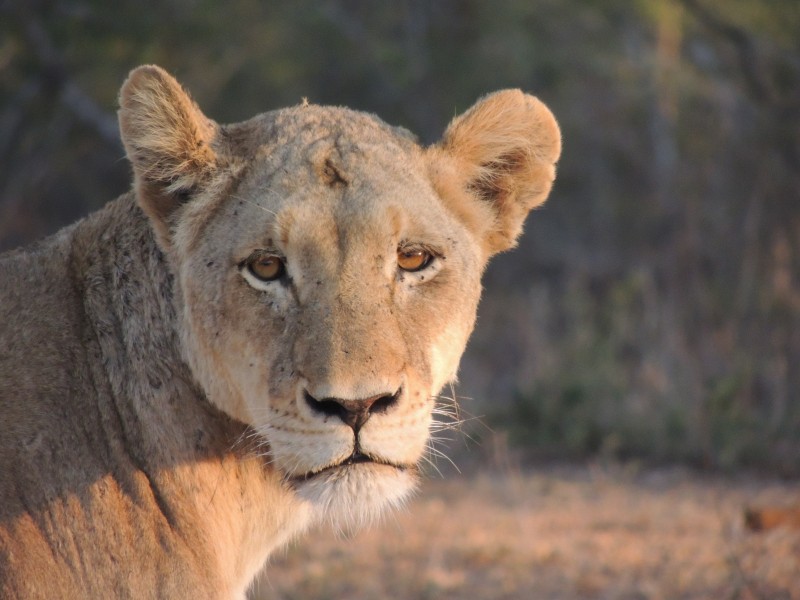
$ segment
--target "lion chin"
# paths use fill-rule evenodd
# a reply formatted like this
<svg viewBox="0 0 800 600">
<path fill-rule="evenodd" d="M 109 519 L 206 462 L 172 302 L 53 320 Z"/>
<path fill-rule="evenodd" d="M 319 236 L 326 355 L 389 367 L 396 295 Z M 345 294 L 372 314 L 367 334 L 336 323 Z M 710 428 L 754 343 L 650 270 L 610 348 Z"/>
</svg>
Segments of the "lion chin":
<svg viewBox="0 0 800 600">
<path fill-rule="evenodd" d="M 314 507 L 319 521 L 327 522 L 338 532 L 351 534 L 378 521 L 386 511 L 401 507 L 416 489 L 418 479 L 416 467 L 400 467 L 370 461 L 340 464 L 292 481 L 296 493 Z"/>
</svg>

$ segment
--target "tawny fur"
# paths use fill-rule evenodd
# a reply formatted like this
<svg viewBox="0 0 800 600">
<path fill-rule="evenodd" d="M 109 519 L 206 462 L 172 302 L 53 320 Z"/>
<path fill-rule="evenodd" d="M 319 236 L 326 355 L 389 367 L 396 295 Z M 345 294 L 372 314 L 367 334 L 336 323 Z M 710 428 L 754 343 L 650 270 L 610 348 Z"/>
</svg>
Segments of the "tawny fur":
<svg viewBox="0 0 800 600">
<path fill-rule="evenodd" d="M 416 483 L 416 465 L 425 452 L 436 395 L 453 378 L 476 316 L 482 270 L 491 254 L 513 246 L 527 212 L 542 203 L 550 189 L 561 144 L 554 118 L 539 101 L 516 90 L 488 96 L 452 123 L 439 144 L 423 150 L 407 132 L 363 113 L 305 104 L 223 126 L 208 119 L 169 74 L 149 65 L 133 71 L 120 92 L 120 127 L 134 174 L 134 189 L 100 211 L 33 247 L 0 257 L 0 566 L 1 598 L 241 598 L 270 553 L 313 523 L 328 522 L 340 530 L 363 526 L 404 501 Z M 258 280 L 248 265 L 265 252 L 284 262 L 285 275 L 273 281 Z M 419 271 L 402 271 L 397 262 L 398 251 L 425 251 L 431 260 Z M 337 405 L 359 410 L 377 397 L 380 401 L 351 427 Z"/>
</svg>

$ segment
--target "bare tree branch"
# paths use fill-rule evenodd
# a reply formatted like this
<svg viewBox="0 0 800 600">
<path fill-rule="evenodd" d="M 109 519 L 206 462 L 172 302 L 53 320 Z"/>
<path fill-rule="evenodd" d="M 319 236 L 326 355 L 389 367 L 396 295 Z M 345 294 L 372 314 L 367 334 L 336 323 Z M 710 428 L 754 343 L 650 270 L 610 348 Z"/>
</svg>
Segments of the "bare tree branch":
<svg viewBox="0 0 800 600">
<path fill-rule="evenodd" d="M 121 144 L 117 119 L 101 109 L 94 100 L 72 81 L 66 81 L 61 89 L 60 101 L 71 110 L 76 117 L 91 127 L 108 143 L 117 146 Z"/>
</svg>

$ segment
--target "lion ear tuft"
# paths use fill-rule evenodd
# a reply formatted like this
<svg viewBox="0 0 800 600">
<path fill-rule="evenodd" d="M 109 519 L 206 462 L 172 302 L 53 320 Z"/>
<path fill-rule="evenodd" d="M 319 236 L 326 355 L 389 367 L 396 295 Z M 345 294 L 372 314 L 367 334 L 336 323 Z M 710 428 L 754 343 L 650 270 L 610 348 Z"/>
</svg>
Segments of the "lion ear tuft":
<svg viewBox="0 0 800 600">
<path fill-rule="evenodd" d="M 206 117 L 174 78 L 158 66 L 148 65 L 133 70 L 123 85 L 119 96 L 120 108 L 118 114 L 122 139 L 127 155 L 133 166 L 137 198 L 140 205 L 152 220 L 162 240 L 168 238 L 169 217 L 187 196 L 207 179 L 216 165 L 216 156 L 211 144 L 217 133 L 217 125 Z"/>
<path fill-rule="evenodd" d="M 505 90 L 488 95 L 450 123 L 441 141 L 432 150 L 434 161 L 439 163 L 433 173 L 447 173 L 446 179 L 456 179 L 455 188 L 466 191 L 470 200 L 478 199 L 480 206 L 457 207 L 458 213 L 474 215 L 469 220 L 479 225 L 488 256 L 515 246 L 528 212 L 546 201 L 555 177 L 555 166 L 561 151 L 560 131 L 552 113 L 540 100 L 519 90 Z M 463 202 L 463 199 L 445 198 L 452 202 Z M 453 188 L 453 184 L 436 187 Z"/>
</svg>

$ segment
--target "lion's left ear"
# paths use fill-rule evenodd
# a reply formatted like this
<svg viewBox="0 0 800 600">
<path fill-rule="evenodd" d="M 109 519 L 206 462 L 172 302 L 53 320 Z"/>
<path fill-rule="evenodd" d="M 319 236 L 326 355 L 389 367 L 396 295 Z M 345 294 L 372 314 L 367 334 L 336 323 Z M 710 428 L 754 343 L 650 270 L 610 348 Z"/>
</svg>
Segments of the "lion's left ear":
<svg viewBox="0 0 800 600">
<path fill-rule="evenodd" d="M 557 122 L 548 108 L 538 99 L 519 90 L 505 90 L 488 95 L 450 123 L 441 141 L 428 150 L 432 181 L 443 199 L 483 241 L 487 257 L 515 246 L 528 212 L 543 203 L 550 192 L 555 176 L 555 165 L 561 152 L 561 138 Z"/>
<path fill-rule="evenodd" d="M 211 144 L 217 134 L 217 125 L 206 117 L 174 78 L 161 68 L 153 65 L 146 65 L 133 70 L 120 90 L 120 107 L 118 115 L 123 143 L 134 170 L 137 201 L 150 218 L 162 244 L 169 244 L 170 216 L 192 192 L 208 179 L 216 166 L 217 158 Z"/>
</svg>

